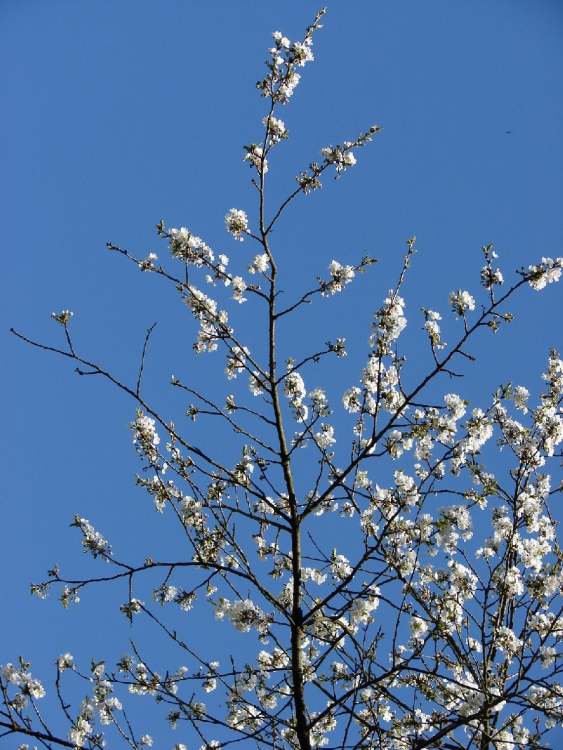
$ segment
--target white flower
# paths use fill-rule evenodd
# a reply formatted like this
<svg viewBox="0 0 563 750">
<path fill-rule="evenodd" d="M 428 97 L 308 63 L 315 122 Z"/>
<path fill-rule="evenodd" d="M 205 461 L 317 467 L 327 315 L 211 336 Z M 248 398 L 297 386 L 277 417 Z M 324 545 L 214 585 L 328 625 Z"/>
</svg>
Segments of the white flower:
<svg viewBox="0 0 563 750">
<path fill-rule="evenodd" d="M 354 626 L 361 624 L 365 624 L 371 621 L 371 614 L 379 605 L 379 601 L 380 589 L 376 586 L 370 586 L 368 590 L 368 594 L 366 598 L 362 597 L 355 598 L 350 609 L 350 623 Z"/>
<path fill-rule="evenodd" d="M 517 547 L 523 563 L 525 567 L 533 569 L 536 573 L 540 573 L 543 567 L 543 559 L 551 550 L 551 545 L 546 539 L 542 540 L 533 538 L 519 539 L 517 543 Z"/>
<path fill-rule="evenodd" d="M 305 43 L 299 42 L 295 42 L 291 45 L 292 59 L 298 66 L 303 67 L 306 63 L 315 60 L 310 46 L 310 38 Z"/>
<path fill-rule="evenodd" d="M 411 477 L 407 475 L 401 470 L 394 471 L 394 481 L 395 481 L 397 497 L 403 502 L 409 505 L 416 505 L 419 499 L 419 496 L 415 480 Z"/>
<path fill-rule="evenodd" d="M 230 279 L 233 293 L 233 299 L 239 303 L 247 301 L 243 294 L 247 287 L 244 279 L 240 276 L 235 276 Z"/>
<path fill-rule="evenodd" d="M 372 325 L 374 332 L 370 338 L 370 346 L 378 345 L 378 349 L 386 353 L 388 352 L 391 342 L 397 339 L 407 325 L 407 321 L 404 315 L 404 310 L 405 304 L 404 299 L 392 290 L 390 290 L 389 295 L 384 301 L 383 305 L 376 313 L 374 317 L 374 321 Z"/>
<path fill-rule="evenodd" d="M 42 684 L 39 680 L 34 678 L 28 673 L 24 673 L 22 676 L 22 686 L 23 693 L 28 695 L 35 700 L 42 698 L 47 694 Z"/>
<path fill-rule="evenodd" d="M 337 146 L 335 147 L 329 146 L 321 149 L 321 153 L 327 163 L 334 165 L 337 173 L 339 173 L 356 164 L 356 159 L 352 151 L 344 144 L 344 147 Z"/>
<path fill-rule="evenodd" d="M 500 592 L 505 594 L 510 598 L 520 596 L 524 590 L 524 585 L 520 571 L 515 565 L 505 570 L 502 568 L 498 568 L 494 576 L 494 580 L 496 587 Z"/>
<path fill-rule="evenodd" d="M 559 257 L 555 259 L 543 257 L 539 265 L 530 265 L 528 269 L 528 280 L 531 287 L 536 290 L 541 290 L 548 284 L 559 281 L 561 275 L 561 271 L 563 267 L 563 258 Z"/>
<path fill-rule="evenodd" d="M 309 580 L 313 581 L 316 585 L 322 585 L 326 580 L 327 575 L 322 573 L 318 570 L 310 567 L 306 567 L 302 569 L 302 579 L 305 581 Z"/>
<path fill-rule="evenodd" d="M 257 605 L 249 599 L 239 600 L 232 603 L 221 596 L 215 608 L 215 614 L 218 619 L 222 619 L 226 616 L 229 619 L 236 629 L 242 632 L 249 632 L 252 627 L 255 627 L 260 634 L 266 632 L 268 625 L 268 620 L 266 616 Z"/>
<path fill-rule="evenodd" d="M 450 588 L 449 592 L 458 599 L 470 599 L 474 596 L 477 585 L 478 579 L 470 569 L 454 560 L 450 560 L 448 566 L 450 569 Z"/>
<path fill-rule="evenodd" d="M 446 347 L 446 343 L 441 340 L 441 330 L 438 321 L 441 320 L 441 315 L 437 312 L 429 309 L 423 308 L 423 313 L 425 317 L 425 322 L 424 327 L 430 339 L 432 346 L 437 349 L 442 349 Z"/>
<path fill-rule="evenodd" d="M 214 255 L 212 251 L 201 238 L 191 233 L 189 229 L 182 227 L 180 229 L 172 228 L 168 230 L 168 235 L 171 254 L 175 257 L 187 263 L 190 263 L 198 267 L 214 261 Z"/>
<path fill-rule="evenodd" d="M 427 622 L 420 617 L 416 615 L 410 618 L 409 626 L 411 633 L 411 638 L 415 641 L 421 641 L 424 639 L 425 635 L 428 630 L 428 626 Z"/>
<path fill-rule="evenodd" d="M 453 311 L 458 317 L 462 317 L 466 311 L 473 311 L 475 308 L 475 300 L 468 291 L 459 290 L 455 291 L 452 291 L 449 296 L 449 301 Z"/>
<path fill-rule="evenodd" d="M 20 685 L 22 680 L 22 672 L 18 669 L 11 663 L 2 666 L 0 670 L 0 674 L 5 681 L 14 685 Z"/>
<path fill-rule="evenodd" d="M 138 263 L 138 267 L 139 267 L 141 271 L 147 271 L 154 270 L 155 266 L 155 262 L 158 258 L 158 255 L 151 251 L 146 257 L 146 258 Z"/>
<path fill-rule="evenodd" d="M 371 486 L 371 481 L 366 470 L 358 470 L 356 476 L 356 485 L 361 488 L 367 488 Z"/>
<path fill-rule="evenodd" d="M 476 652 L 477 653 L 482 653 L 482 645 L 479 641 L 472 637 L 468 637 L 467 640 L 467 644 L 469 649 Z"/>
<path fill-rule="evenodd" d="M 56 322 L 63 326 L 67 326 L 74 314 L 73 312 L 67 309 L 65 309 L 58 313 L 54 312 L 51 313 L 51 318 Z"/>
<path fill-rule="evenodd" d="M 522 647 L 522 642 L 511 629 L 505 626 L 502 626 L 497 629 L 496 633 L 495 644 L 497 648 L 506 654 L 510 660 Z"/>
<path fill-rule="evenodd" d="M 485 415 L 481 409 L 476 408 L 472 412 L 472 418 L 468 420 L 467 424 L 468 436 L 465 441 L 468 452 L 478 452 L 485 443 L 492 437 L 493 431 L 493 427 L 491 422 Z"/>
<path fill-rule="evenodd" d="M 166 603 L 173 602 L 178 593 L 178 589 L 174 586 L 166 584 L 163 584 L 153 591 L 153 599 L 162 605 Z"/>
<path fill-rule="evenodd" d="M 521 386 L 517 386 L 512 390 L 511 397 L 516 407 L 520 410 L 525 414 L 528 412 L 527 403 L 529 396 L 529 391 L 525 387 Z"/>
<path fill-rule="evenodd" d="M 545 645 L 540 648 L 541 659 L 541 663 L 544 668 L 550 667 L 554 662 L 557 655 L 557 649 L 552 646 L 545 646 Z"/>
<path fill-rule="evenodd" d="M 263 156 L 263 151 L 262 147 L 256 144 L 252 144 L 245 147 L 246 153 L 244 160 L 249 162 L 249 164 L 255 168 L 259 174 L 266 174 L 268 171 L 268 162 Z"/>
<path fill-rule="evenodd" d="M 325 450 L 335 443 L 337 441 L 334 437 L 334 427 L 328 424 L 321 424 L 321 430 L 315 434 L 315 440 L 318 446 L 323 450 Z"/>
<path fill-rule="evenodd" d="M 130 601 L 120 606 L 120 611 L 124 613 L 128 618 L 130 620 L 132 620 L 133 615 L 138 614 L 142 611 L 142 607 L 144 603 L 140 600 L 136 598 L 132 598 Z"/>
<path fill-rule="evenodd" d="M 203 681 L 202 686 L 206 693 L 207 692 L 211 692 L 215 690 L 217 686 L 217 679 L 214 677 L 208 677 Z"/>
<path fill-rule="evenodd" d="M 240 209 L 231 208 L 225 217 L 225 222 L 227 230 L 231 233 L 236 240 L 243 241 L 243 234 L 247 233 L 248 229 L 248 218 L 246 212 Z"/>
<path fill-rule="evenodd" d="M 75 746 L 79 747 L 83 745 L 87 737 L 92 731 L 92 725 L 87 719 L 80 715 L 75 721 L 73 726 L 69 732 L 69 739 Z"/>
<path fill-rule="evenodd" d="M 450 393 L 444 395 L 444 401 L 446 406 L 450 413 L 453 420 L 458 420 L 466 414 L 466 403 L 459 395 Z"/>
<path fill-rule="evenodd" d="M 350 413 L 356 413 L 360 411 L 362 406 L 361 397 L 362 390 L 358 387 L 354 386 L 346 390 L 342 398 L 342 402 L 345 409 Z"/>
<path fill-rule="evenodd" d="M 276 31 L 271 34 L 279 47 L 288 49 L 290 46 L 290 42 L 288 38 L 283 35 L 280 31 Z"/>
<path fill-rule="evenodd" d="M 491 266 L 487 265 L 482 268 L 480 276 L 482 285 L 487 289 L 491 289 L 495 285 L 502 285 L 504 281 L 503 275 L 500 269 L 493 269 Z"/>
<path fill-rule="evenodd" d="M 264 117 L 262 123 L 268 127 L 268 133 L 271 143 L 276 143 L 283 139 L 287 138 L 287 128 L 282 120 L 270 115 L 270 117 Z"/>
<path fill-rule="evenodd" d="M 286 396 L 293 401 L 300 401 L 304 399 L 306 395 L 306 391 L 303 379 L 299 373 L 294 371 L 288 374 L 284 379 L 284 391 Z"/>
<path fill-rule="evenodd" d="M 139 443 L 142 445 L 146 444 L 156 446 L 160 444 L 160 438 L 155 428 L 155 420 L 139 410 L 135 420 L 132 424 L 135 433 L 133 443 Z"/>
<path fill-rule="evenodd" d="M 225 372 L 229 380 L 236 378 L 238 374 L 244 371 L 246 363 L 247 357 L 250 353 L 248 348 L 235 345 L 230 349 L 227 359 L 227 363 L 225 368 Z"/>
<path fill-rule="evenodd" d="M 344 555 L 338 554 L 334 550 L 331 560 L 331 568 L 333 575 L 336 579 L 343 580 L 352 573 L 352 569 L 347 558 Z"/>
<path fill-rule="evenodd" d="M 269 256 L 265 253 L 263 254 L 257 254 L 248 269 L 251 274 L 262 273 L 266 273 L 269 267 Z"/>
<path fill-rule="evenodd" d="M 295 89 L 300 81 L 300 74 L 295 71 L 291 70 L 281 83 L 278 89 L 276 98 L 280 103 L 285 104 L 293 94 Z"/>
<path fill-rule="evenodd" d="M 349 284 L 355 276 L 355 271 L 353 266 L 340 264 L 337 260 L 332 260 L 328 267 L 332 278 L 327 282 L 321 282 L 321 292 L 323 296 L 329 296 L 342 291 L 345 285 Z"/>
<path fill-rule="evenodd" d="M 74 664 L 73 656 L 69 653 L 64 653 L 66 654 L 61 655 L 57 661 L 58 667 L 61 672 L 73 668 Z"/>
<path fill-rule="evenodd" d="M 249 376 L 249 381 L 248 383 L 249 389 L 253 396 L 257 396 L 261 395 L 264 391 L 264 386 L 261 380 L 257 371 L 253 371 Z"/>
<path fill-rule="evenodd" d="M 320 416 L 326 416 L 330 413 L 330 409 L 326 394 L 323 389 L 317 388 L 309 392 L 308 396 L 312 404 L 313 411 Z"/>
<path fill-rule="evenodd" d="M 73 520 L 71 526 L 79 528 L 83 535 L 82 544 L 84 551 L 90 553 L 95 558 L 99 556 L 107 557 L 111 555 L 111 547 L 109 543 L 93 526 L 87 519 L 80 517 L 76 515 Z M 75 601 L 79 601 L 75 589 L 67 589 L 68 596 Z"/>
<path fill-rule="evenodd" d="M 302 422 L 306 420 L 308 415 L 308 407 L 302 402 L 306 396 L 305 384 L 302 377 L 298 372 L 294 371 L 287 374 L 284 379 L 284 393 L 289 400 L 294 410 L 296 420 Z"/>
</svg>

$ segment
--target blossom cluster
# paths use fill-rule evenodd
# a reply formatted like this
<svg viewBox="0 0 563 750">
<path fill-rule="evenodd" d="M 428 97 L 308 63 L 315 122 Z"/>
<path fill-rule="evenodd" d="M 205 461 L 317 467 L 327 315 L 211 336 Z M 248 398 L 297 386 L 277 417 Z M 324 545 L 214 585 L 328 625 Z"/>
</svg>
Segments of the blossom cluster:
<svg viewBox="0 0 563 750">
<path fill-rule="evenodd" d="M 218 620 L 226 617 L 233 625 L 238 630 L 242 632 L 248 632 L 254 627 L 263 636 L 267 633 L 270 625 L 270 619 L 251 599 L 238 600 L 233 602 L 221 596 L 215 608 L 215 614 Z"/>
<path fill-rule="evenodd" d="M 67 309 L 64 309 L 58 313 L 54 312 L 51 314 L 51 318 L 56 322 L 65 327 L 69 324 L 74 314 L 73 312 Z"/>
<path fill-rule="evenodd" d="M 18 666 L 8 663 L 0 667 L 0 681 L 6 685 L 15 689 L 15 693 L 10 696 L 8 704 L 9 707 L 19 712 L 26 708 L 30 699 L 34 701 L 45 697 L 46 692 L 40 680 L 33 677 L 30 671 L 31 665 L 21 658 Z"/>
<path fill-rule="evenodd" d="M 559 281 L 563 267 L 563 256 L 553 259 L 549 257 L 543 257 L 538 265 L 530 265 L 526 275 L 531 287 L 536 290 L 542 290 L 549 284 Z"/>
<path fill-rule="evenodd" d="M 199 237 L 195 235 L 187 228 L 183 227 L 178 229 L 172 228 L 168 229 L 168 234 L 170 249 L 172 256 L 187 263 L 192 264 L 197 267 L 201 267 L 207 263 L 213 262 L 214 258 L 214 254 L 210 247 Z"/>
<path fill-rule="evenodd" d="M 231 208 L 225 218 L 226 229 L 231 233 L 234 238 L 240 241 L 243 241 L 244 237 L 243 235 L 248 232 L 248 218 L 246 212 L 240 209 Z"/>
<path fill-rule="evenodd" d="M 71 525 L 78 528 L 83 534 L 82 544 L 84 551 L 90 553 L 94 559 L 99 556 L 107 559 L 111 554 L 111 547 L 109 543 L 93 526 L 88 520 L 76 515 Z"/>
<path fill-rule="evenodd" d="M 303 403 L 307 394 L 303 378 L 299 372 L 291 371 L 284 377 L 284 392 L 290 403 L 293 408 L 296 420 L 301 422 L 306 420 L 308 415 L 308 407 Z"/>
<path fill-rule="evenodd" d="M 429 337 L 432 348 L 437 350 L 445 348 L 447 344 L 441 339 L 441 331 L 439 322 L 441 319 L 440 313 L 429 309 L 423 308 L 422 312 L 423 312 L 425 319 L 424 328 Z"/>
<path fill-rule="evenodd" d="M 333 259 L 329 265 L 329 271 L 332 278 L 328 281 L 320 281 L 321 291 L 322 296 L 328 296 L 342 291 L 344 287 L 354 279 L 355 275 L 355 268 L 350 265 L 344 265 Z"/>
<path fill-rule="evenodd" d="M 376 312 L 374 321 L 372 325 L 374 331 L 370 339 L 370 345 L 376 348 L 379 354 L 389 354 L 391 345 L 400 335 L 408 323 L 404 314 L 405 300 L 391 289 L 389 295 L 385 300 L 381 308 Z"/>
<path fill-rule="evenodd" d="M 301 77 L 295 68 L 301 68 L 315 59 L 312 50 L 314 32 L 321 28 L 320 20 L 327 10 L 323 8 L 316 16 L 314 22 L 308 28 L 302 41 L 291 41 L 279 31 L 273 32 L 274 46 L 269 50 L 270 58 L 266 63 L 268 70 L 267 76 L 256 84 L 262 95 L 271 98 L 272 102 L 286 104 L 293 94 L 295 89 L 299 83 Z"/>
<path fill-rule="evenodd" d="M 154 463 L 158 460 L 158 446 L 160 443 L 160 437 L 156 429 L 156 423 L 155 419 L 145 414 L 139 409 L 137 412 L 135 420 L 130 425 L 133 432 L 133 442 L 137 447 L 141 454 L 146 455 L 149 460 Z"/>
<path fill-rule="evenodd" d="M 457 317 L 463 317 L 466 312 L 475 310 L 475 299 L 467 290 L 458 290 L 456 291 L 452 291 L 449 296 L 449 301 L 452 309 Z"/>
</svg>

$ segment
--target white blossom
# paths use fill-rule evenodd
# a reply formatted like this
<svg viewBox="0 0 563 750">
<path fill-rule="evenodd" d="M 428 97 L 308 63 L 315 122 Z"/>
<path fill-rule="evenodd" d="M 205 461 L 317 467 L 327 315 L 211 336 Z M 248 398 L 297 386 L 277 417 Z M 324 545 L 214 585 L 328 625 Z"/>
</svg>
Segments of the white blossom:
<svg viewBox="0 0 563 750">
<path fill-rule="evenodd" d="M 262 146 L 255 144 L 251 144 L 245 147 L 246 153 L 244 160 L 249 162 L 250 166 L 255 168 L 259 175 L 265 175 L 268 171 L 268 164 L 267 160 L 264 156 L 264 152 Z"/>
<path fill-rule="evenodd" d="M 377 346 L 380 353 L 388 353 L 391 343 L 398 338 L 406 326 L 407 322 L 404 312 L 405 302 L 403 298 L 391 290 L 387 298 L 385 298 L 383 305 L 376 313 L 374 317 L 374 321 L 372 325 L 374 332 L 370 338 L 370 346 Z"/>
<path fill-rule="evenodd" d="M 334 165 L 337 173 L 339 173 L 356 164 L 356 157 L 345 143 L 343 148 L 339 146 L 328 146 L 321 149 L 321 153 L 327 163 Z"/>
<path fill-rule="evenodd" d="M 351 413 L 356 413 L 360 411 L 362 407 L 361 398 L 360 399 L 362 392 L 360 388 L 354 386 L 345 391 L 342 398 L 343 405 L 346 410 Z"/>
<path fill-rule="evenodd" d="M 240 276 L 235 276 L 230 279 L 230 281 L 233 293 L 233 299 L 239 303 L 247 301 L 243 294 L 247 287 L 244 279 Z"/>
<path fill-rule="evenodd" d="M 172 228 L 168 230 L 168 235 L 171 253 L 175 258 L 194 265 L 200 267 L 214 261 L 214 255 L 210 247 L 199 237 L 191 233 L 189 229 L 182 227 L 180 229 Z"/>
<path fill-rule="evenodd" d="M 344 287 L 354 279 L 355 275 L 355 270 L 353 266 L 348 265 L 344 265 L 333 259 L 329 265 L 329 271 L 331 275 L 331 281 L 321 283 L 321 292 L 325 297 L 342 291 Z"/>
<path fill-rule="evenodd" d="M 296 420 L 302 422 L 306 420 L 308 415 L 308 408 L 303 402 L 306 396 L 306 388 L 302 376 L 296 371 L 291 371 L 284 377 L 284 392 L 293 407 Z"/>
<path fill-rule="evenodd" d="M 251 274 L 264 273 L 268 272 L 269 266 L 269 259 L 268 254 L 264 253 L 262 254 L 257 254 L 248 269 Z"/>
<path fill-rule="evenodd" d="M 137 445 L 140 451 L 146 455 L 149 460 L 154 461 L 158 457 L 157 447 L 160 443 L 160 437 L 156 430 L 156 420 L 145 414 L 140 410 L 137 410 L 135 421 L 131 425 L 133 432 L 133 443 Z"/>
<path fill-rule="evenodd" d="M 425 317 L 424 329 L 425 329 L 429 337 L 432 347 L 436 349 L 442 349 L 446 347 L 446 343 L 441 340 L 441 331 L 439 323 L 441 316 L 438 312 L 428 309 L 423 308 L 423 313 Z"/>
<path fill-rule="evenodd" d="M 502 272 L 499 268 L 494 269 L 489 265 L 485 265 L 481 270 L 480 276 L 482 285 L 487 289 L 491 289 L 494 285 L 503 285 L 504 279 Z"/>
<path fill-rule="evenodd" d="M 525 414 L 529 412 L 528 411 L 527 402 L 529 398 L 529 391 L 523 386 L 517 386 L 513 388 L 511 393 L 511 397 L 516 407 Z"/>
<path fill-rule="evenodd" d="M 260 633 L 264 633 L 268 627 L 268 619 L 262 611 L 252 600 L 248 599 L 231 602 L 227 599 L 221 597 L 215 608 L 215 614 L 218 619 L 222 619 L 227 617 L 236 629 L 242 632 L 249 632 L 252 627 L 256 628 Z"/>
<path fill-rule="evenodd" d="M 69 669 L 73 669 L 74 665 L 74 660 L 72 654 L 67 652 L 59 657 L 57 661 L 58 668 L 61 672 Z"/>
<path fill-rule="evenodd" d="M 271 143 L 273 144 L 287 138 L 287 130 L 284 121 L 271 115 L 268 117 L 264 117 L 262 122 L 267 128 L 268 135 Z"/>
<path fill-rule="evenodd" d="M 321 430 L 315 433 L 315 440 L 319 448 L 325 450 L 329 448 L 336 443 L 336 439 L 334 437 L 334 427 L 330 425 L 326 424 L 321 424 Z"/>
<path fill-rule="evenodd" d="M 149 252 L 147 256 L 143 260 L 138 263 L 138 265 L 141 271 L 148 271 L 155 270 L 156 266 L 155 265 L 156 260 L 158 260 L 158 255 L 153 252 Z"/>
<path fill-rule="evenodd" d="M 428 625 L 425 620 L 418 616 L 414 616 L 410 618 L 409 624 L 411 635 L 412 640 L 415 642 L 422 641 L 424 638 L 428 630 Z"/>
<path fill-rule="evenodd" d="M 352 570 L 348 560 L 344 555 L 333 552 L 331 563 L 331 568 L 333 576 L 341 581 L 351 574 Z"/>
<path fill-rule="evenodd" d="M 51 317 L 53 320 L 61 325 L 66 327 L 69 323 L 74 315 L 74 313 L 68 309 L 64 309 L 58 313 L 52 311 Z"/>
<path fill-rule="evenodd" d="M 452 291 L 449 296 L 449 302 L 454 313 L 459 317 L 463 317 L 466 312 L 475 310 L 475 300 L 468 291 L 458 290 L 456 291 Z"/>
<path fill-rule="evenodd" d="M 236 240 L 243 241 L 244 237 L 243 235 L 248 232 L 248 218 L 246 212 L 240 209 L 231 208 L 225 217 L 225 224 L 227 229 Z"/>
<path fill-rule="evenodd" d="M 312 406 L 314 412 L 320 416 L 326 416 L 331 413 L 327 397 L 325 391 L 320 388 L 316 388 L 308 393 L 308 398 L 310 399 Z"/>
<path fill-rule="evenodd" d="M 528 268 L 528 280 L 531 287 L 536 290 L 543 290 L 547 284 L 553 283 L 559 281 L 561 275 L 561 271 L 563 267 L 563 258 L 561 257 L 554 259 L 547 257 L 543 257 L 538 265 L 530 265 Z"/>
</svg>

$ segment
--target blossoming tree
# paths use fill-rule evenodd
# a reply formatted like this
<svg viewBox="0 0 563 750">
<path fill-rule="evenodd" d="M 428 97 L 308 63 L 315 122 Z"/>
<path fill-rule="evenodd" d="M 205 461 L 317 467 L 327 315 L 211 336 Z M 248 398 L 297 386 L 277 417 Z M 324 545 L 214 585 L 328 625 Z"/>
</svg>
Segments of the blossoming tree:
<svg viewBox="0 0 563 750">
<path fill-rule="evenodd" d="M 64 333 L 61 347 L 43 343 L 13 331 L 21 340 L 73 363 L 79 375 L 106 379 L 136 405 L 131 431 L 143 470 L 136 482 L 152 497 L 157 513 L 173 516 L 185 540 L 167 559 L 128 563 L 87 518 L 74 517 L 84 550 L 95 559 L 92 576 L 80 579 L 55 567 L 31 591 L 42 599 L 55 589 L 65 607 L 77 602 L 82 591 L 95 584 L 123 586 L 122 614 L 132 623 L 146 617 L 192 666 L 149 663 L 136 648 L 113 665 L 100 662 L 82 668 L 69 652 L 58 657 L 53 684 L 60 715 L 50 720 L 39 704 L 46 691 L 24 660 L 1 667 L 1 735 L 49 747 L 150 747 L 159 730 L 131 722 L 126 704 L 157 698 L 166 721 L 178 732 L 177 750 L 229 746 L 307 750 L 319 746 L 381 750 L 545 748 L 563 716 L 562 661 L 562 561 L 549 499 L 558 491 L 548 472 L 563 436 L 560 412 L 563 366 L 556 351 L 549 352 L 541 397 L 533 405 L 524 386 L 503 384 L 482 405 L 473 407 L 450 388 L 468 359 L 469 340 L 492 334 L 511 320 L 508 300 L 530 287 L 538 291 L 560 278 L 563 260 L 543 258 L 506 281 L 492 246 L 484 246 L 480 300 L 464 289 L 453 290 L 448 301 L 459 332 L 449 346 L 442 338 L 439 311 L 423 309 L 421 342 L 431 355 L 432 367 L 411 386 L 398 340 L 407 323 L 402 289 L 416 245 L 409 239 L 397 279 L 374 314 L 363 370 L 353 375 L 339 403 L 330 403 L 325 388 L 307 386 L 313 364 L 316 380 L 326 360 L 346 357 L 345 339 L 339 337 L 297 361 L 279 348 L 277 329 L 309 303 L 341 292 L 376 261 L 366 256 L 352 266 L 331 260 L 327 274 L 283 304 L 272 232 L 296 200 L 319 188 L 326 174 L 340 175 L 356 164 L 356 152 L 380 131 L 375 125 L 352 140 L 322 149 L 320 158 L 297 176 L 295 188 L 272 210 L 266 200 L 270 160 L 289 135 L 279 111 L 291 100 L 303 67 L 313 60 L 313 40 L 325 11 L 321 9 L 300 42 L 274 32 L 265 76 L 257 85 L 267 105 L 259 141 L 245 147 L 258 202 L 254 213 L 233 207 L 224 218 L 233 238 L 255 246 L 240 272 L 188 228 L 156 227 L 172 258 L 161 262 L 154 252 L 143 258 L 111 243 L 108 248 L 142 270 L 168 282 L 198 323 L 194 349 L 199 355 L 220 350 L 228 387 L 222 394 L 202 393 L 173 374 L 170 385 L 188 397 L 189 435 L 145 398 L 142 380 L 152 329 L 147 331 L 136 382 L 127 383 L 79 351 L 73 339 L 70 310 L 52 314 Z M 220 664 L 211 653 L 196 652 L 182 631 L 170 624 L 170 612 L 206 608 L 218 629 L 235 628 L 252 657 Z M 239 458 L 231 465 L 197 445 L 196 426 L 208 418 L 219 419 L 229 431 Z M 253 331 L 234 329 L 224 299 L 256 306 Z M 336 514 L 353 555 L 344 556 L 339 536 L 327 541 L 322 524 Z M 502 471 L 492 472 L 484 462 L 495 439 L 497 450 L 504 449 Z M 249 383 L 236 397 L 229 392 L 236 377 Z M 392 483 L 381 487 L 382 466 L 391 466 Z M 158 587 L 147 590 L 147 575 L 161 575 Z M 490 528 L 474 545 L 473 528 Z M 89 693 L 81 702 L 73 699 L 80 687 Z"/>
</svg>

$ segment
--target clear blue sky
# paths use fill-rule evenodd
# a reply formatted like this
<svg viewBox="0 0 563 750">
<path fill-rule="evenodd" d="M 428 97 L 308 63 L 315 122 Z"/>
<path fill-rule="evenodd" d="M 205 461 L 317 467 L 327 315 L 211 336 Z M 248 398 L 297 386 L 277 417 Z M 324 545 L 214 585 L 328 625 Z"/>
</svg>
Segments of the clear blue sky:
<svg viewBox="0 0 563 750">
<path fill-rule="evenodd" d="M 161 549 L 168 543 L 144 495 L 132 485 L 137 466 L 128 428 L 134 406 L 101 383 L 77 378 L 65 363 L 28 349 L 7 334 L 11 325 L 46 341 L 57 342 L 60 332 L 49 320 L 50 311 L 68 306 L 75 312 L 73 326 L 79 350 L 112 365 L 124 377 L 133 378 L 145 327 L 159 320 L 147 382 L 150 393 L 161 394 L 171 372 L 213 385 L 220 384 L 209 359 L 194 363 L 191 352 L 192 328 L 172 291 L 104 251 L 108 239 L 144 255 L 150 248 L 165 256 L 152 228 L 162 216 L 170 226 L 185 225 L 234 258 L 249 252 L 225 234 L 222 220 L 229 207 L 252 208 L 248 167 L 242 163 L 242 145 L 257 139 L 264 105 L 254 88 L 275 28 L 295 39 L 317 10 L 317 2 L 150 0 L 4 0 L 0 3 L 1 139 L 0 207 L 4 264 L 2 298 L 3 486 L 1 576 L 0 664 L 23 654 L 33 660 L 38 672 L 64 649 L 86 658 L 107 653 L 107 628 L 119 628 L 120 654 L 129 631 L 116 613 L 99 609 L 95 595 L 71 612 L 30 598 L 26 587 L 56 561 L 70 571 L 84 568 L 76 532 L 67 528 L 74 512 L 91 519 L 122 549 L 133 549 L 138 538 Z M 419 248 L 406 289 L 409 357 L 417 368 L 421 345 L 419 309 L 423 304 L 446 312 L 448 291 L 461 286 L 477 292 L 481 244 L 494 241 L 506 273 L 543 255 L 560 255 L 563 242 L 563 3 L 558 0 L 383 0 L 333 2 L 315 44 L 316 63 L 305 68 L 301 85 L 283 115 L 291 135 L 271 169 L 279 178 L 279 196 L 322 146 L 350 137 L 377 121 L 385 130 L 358 155 L 358 166 L 297 206 L 274 238 L 282 268 L 303 289 L 335 258 L 349 263 L 369 252 L 381 263 L 342 298 L 308 311 L 305 324 L 288 328 L 284 341 L 289 355 L 338 334 L 356 343 L 345 372 L 328 373 L 328 384 L 338 389 L 354 382 L 353 366 L 362 364 L 370 316 L 395 278 L 405 239 L 416 233 Z M 481 403 L 497 383 L 513 380 L 536 390 L 549 345 L 561 343 L 553 320 L 562 315 L 560 290 L 552 286 L 540 295 L 527 290 L 512 309 L 518 317 L 513 327 L 480 343 L 481 361 L 458 389 Z M 159 403 L 179 415 L 185 404 L 165 392 Z"/>
</svg>

